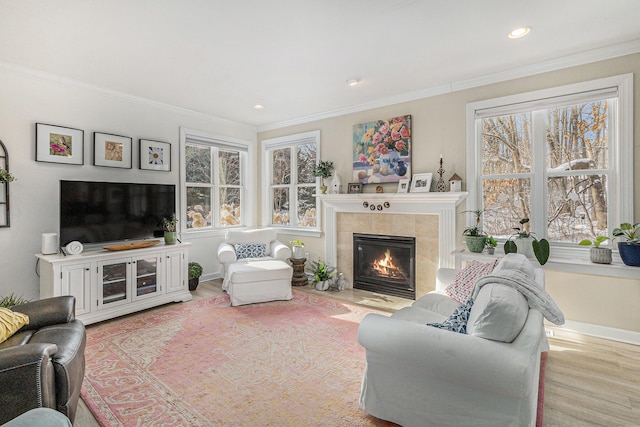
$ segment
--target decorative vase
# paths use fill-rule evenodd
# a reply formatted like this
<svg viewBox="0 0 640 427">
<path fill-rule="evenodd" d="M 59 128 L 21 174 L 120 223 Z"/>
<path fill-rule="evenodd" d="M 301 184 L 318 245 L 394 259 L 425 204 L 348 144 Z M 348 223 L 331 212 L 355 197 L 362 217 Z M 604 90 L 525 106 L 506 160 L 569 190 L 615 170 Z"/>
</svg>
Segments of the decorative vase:
<svg viewBox="0 0 640 427">
<path fill-rule="evenodd" d="M 591 262 L 595 263 L 606 264 L 611 264 L 612 260 L 612 251 L 610 248 L 592 247 L 590 250 L 590 258 Z"/>
<path fill-rule="evenodd" d="M 517 247 L 517 253 L 523 254 L 528 258 L 534 257 L 533 246 L 532 247 L 533 237 L 519 237 L 514 240 Z"/>
<path fill-rule="evenodd" d="M 465 238 L 466 244 L 470 252 L 477 253 L 482 253 L 485 246 L 485 236 L 466 236 Z"/>
<path fill-rule="evenodd" d="M 398 160 L 396 167 L 394 168 L 394 172 L 399 176 L 404 176 L 407 172 L 407 167 L 404 161 L 402 160 Z"/>
<path fill-rule="evenodd" d="M 164 236 L 165 244 L 170 245 L 175 244 L 177 240 L 177 232 L 173 231 L 175 232 L 164 231 Z"/>
<path fill-rule="evenodd" d="M 640 245 L 627 242 L 618 242 L 618 248 L 620 256 L 625 265 L 632 266 L 640 266 Z"/>
<path fill-rule="evenodd" d="M 300 259 L 305 258 L 304 250 L 304 246 L 293 246 L 292 249 L 292 258 L 296 259 Z"/>
</svg>

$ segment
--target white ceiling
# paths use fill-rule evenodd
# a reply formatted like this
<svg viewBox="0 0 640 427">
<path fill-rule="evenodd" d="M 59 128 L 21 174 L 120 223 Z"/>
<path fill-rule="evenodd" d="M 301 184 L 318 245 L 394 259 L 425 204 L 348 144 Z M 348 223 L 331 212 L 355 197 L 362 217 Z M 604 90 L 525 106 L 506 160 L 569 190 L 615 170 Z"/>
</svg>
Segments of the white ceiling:
<svg viewBox="0 0 640 427">
<path fill-rule="evenodd" d="M 512 76 L 539 63 L 559 63 L 570 57 L 589 58 L 588 51 L 626 53 L 640 50 L 640 0 L 629 0 L 188 0 L 0 0 L 0 66 L 77 82 L 265 128 L 384 103 L 415 98 L 495 76 Z M 507 32 L 523 24 L 533 27 L 532 33 L 521 40 L 507 39 Z M 362 78 L 362 84 L 349 88 L 347 78 Z M 265 104 L 265 110 L 252 109 L 253 104 Z"/>
</svg>

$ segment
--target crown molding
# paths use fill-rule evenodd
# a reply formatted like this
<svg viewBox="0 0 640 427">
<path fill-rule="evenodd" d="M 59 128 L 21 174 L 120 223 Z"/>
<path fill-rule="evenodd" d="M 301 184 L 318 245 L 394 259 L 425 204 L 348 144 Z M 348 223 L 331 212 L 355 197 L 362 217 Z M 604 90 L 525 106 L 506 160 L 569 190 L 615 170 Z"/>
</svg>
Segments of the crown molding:
<svg viewBox="0 0 640 427">
<path fill-rule="evenodd" d="M 581 52 L 505 71 L 442 85 L 427 89 L 399 94 L 384 98 L 371 102 L 327 111 L 294 119 L 257 126 L 258 132 L 272 130 L 306 123 L 392 105 L 431 97 L 454 92 L 502 82 L 572 67 L 615 58 L 640 52 L 640 38 L 631 41 Z"/>
<path fill-rule="evenodd" d="M 193 117 L 208 120 L 212 119 L 234 125 L 241 125 L 256 130 L 256 125 L 239 122 L 229 119 L 169 104 L 154 100 L 125 93 L 90 84 L 79 80 L 73 79 L 31 68 L 18 65 L 11 63 L 0 61 L 0 72 L 4 72 L 14 74 L 24 78 L 46 81 L 52 83 L 85 90 L 97 93 L 104 96 L 118 98 L 132 103 L 170 112 L 182 114 Z"/>
</svg>

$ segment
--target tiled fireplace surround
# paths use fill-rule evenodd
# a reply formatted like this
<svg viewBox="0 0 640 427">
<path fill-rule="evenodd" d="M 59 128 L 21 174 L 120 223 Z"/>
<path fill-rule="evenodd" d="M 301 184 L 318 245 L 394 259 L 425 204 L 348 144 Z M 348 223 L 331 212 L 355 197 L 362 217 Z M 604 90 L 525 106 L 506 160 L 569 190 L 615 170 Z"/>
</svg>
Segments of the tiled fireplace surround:
<svg viewBox="0 0 640 427">
<path fill-rule="evenodd" d="M 451 253 L 455 248 L 456 236 L 456 206 L 466 197 L 467 193 L 447 193 L 348 194 L 329 194 L 320 196 L 322 200 L 326 234 L 325 239 L 326 244 L 325 251 L 328 262 L 337 266 L 338 271 L 343 272 L 352 287 L 353 283 L 353 233 L 404 236 L 416 237 L 416 299 L 435 288 L 435 274 L 438 267 L 453 267 L 455 262 Z M 364 201 L 377 205 L 388 201 L 391 207 L 373 211 L 363 206 Z"/>
</svg>

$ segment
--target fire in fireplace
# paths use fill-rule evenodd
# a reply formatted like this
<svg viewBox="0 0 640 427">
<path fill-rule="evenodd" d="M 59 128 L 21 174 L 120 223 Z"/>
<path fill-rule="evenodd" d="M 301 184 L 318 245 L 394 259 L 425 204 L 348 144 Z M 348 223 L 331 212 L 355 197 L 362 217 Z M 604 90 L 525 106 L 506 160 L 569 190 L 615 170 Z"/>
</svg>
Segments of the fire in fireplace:
<svg viewBox="0 0 640 427">
<path fill-rule="evenodd" d="M 375 235 L 353 233 L 353 266 L 354 288 L 407 298 L 415 300 L 415 237 Z"/>
</svg>

